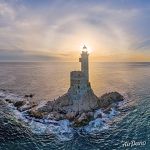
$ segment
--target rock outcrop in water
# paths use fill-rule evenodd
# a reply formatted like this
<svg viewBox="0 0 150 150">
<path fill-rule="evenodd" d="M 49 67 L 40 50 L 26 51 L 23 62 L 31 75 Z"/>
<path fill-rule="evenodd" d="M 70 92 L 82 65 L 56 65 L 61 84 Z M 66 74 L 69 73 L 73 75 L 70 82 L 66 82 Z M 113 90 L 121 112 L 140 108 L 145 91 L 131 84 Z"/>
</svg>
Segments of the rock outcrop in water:
<svg viewBox="0 0 150 150">
<path fill-rule="evenodd" d="M 66 111 L 68 112 L 70 110 L 75 112 L 79 112 L 90 111 L 91 109 L 95 109 L 97 106 L 98 97 L 94 94 L 92 90 L 91 90 L 87 92 L 83 95 L 83 96 L 76 100 L 72 100 L 69 95 L 69 93 L 67 93 L 64 95 L 55 100 L 54 104 L 53 105 L 53 109 L 57 111 Z"/>
<path fill-rule="evenodd" d="M 15 133 L 19 133 L 24 134 L 24 131 L 27 131 L 26 128 L 27 126 L 28 131 L 34 133 L 32 134 L 45 135 L 53 135 L 60 140 L 64 141 L 73 139 L 74 135 L 77 133 L 93 135 L 100 133 L 104 130 L 106 130 L 114 123 L 113 119 L 119 112 L 123 105 L 127 101 L 123 101 L 123 96 L 116 92 L 109 93 L 105 94 L 100 98 L 96 97 L 97 101 L 96 102 L 97 106 L 93 105 L 93 108 L 91 108 L 86 104 L 87 108 L 83 110 L 81 105 L 80 112 L 75 109 L 69 109 L 74 107 L 73 101 L 67 101 L 70 99 L 64 99 L 70 97 L 65 94 L 54 101 L 49 101 L 46 103 L 42 103 L 44 102 L 38 104 L 34 102 L 33 98 L 31 102 L 27 97 L 16 95 L 10 92 L 0 90 L 0 106 L 2 114 L 1 115 L 8 118 L 9 122 L 11 122 L 6 125 L 4 122 L 1 129 L 2 129 L 8 126 L 11 129 L 6 129 L 11 136 L 11 132 L 12 127 L 8 125 L 12 125 L 18 128 L 18 126 L 21 130 L 17 129 Z M 112 101 L 106 105 L 103 105 L 106 107 L 101 107 L 98 102 L 102 101 L 100 104 L 103 104 L 103 101 L 101 98 L 105 99 L 105 101 Z M 59 104 L 63 109 L 57 109 L 61 107 L 55 107 Z"/>
<path fill-rule="evenodd" d="M 30 98 L 34 98 L 34 94 L 25 95 L 26 100 L 22 100 L 16 101 L 8 98 L 5 100 L 9 103 L 13 103 L 14 106 L 21 112 L 22 112 L 26 111 L 30 117 L 39 119 L 43 119 L 60 120 L 69 119 L 67 120 L 71 121 L 74 126 L 81 126 L 85 125 L 92 120 L 96 118 L 101 118 L 102 116 L 101 110 L 99 113 L 95 110 L 104 109 L 109 113 L 113 107 L 116 107 L 118 102 L 124 100 L 123 96 L 116 92 L 107 93 L 103 95 L 99 98 L 95 95 L 91 87 L 91 85 L 89 79 L 89 58 L 88 60 L 89 54 L 85 45 L 81 54 L 81 58 L 79 58 L 79 62 L 81 62 L 81 70 L 79 71 L 72 71 L 70 74 L 70 86 L 67 93 L 63 95 L 57 99 L 53 101 L 49 101 L 43 106 L 37 106 L 37 105 L 34 101 L 30 101 Z"/>
<path fill-rule="evenodd" d="M 116 103 L 124 100 L 124 97 L 120 94 L 117 92 L 112 92 L 110 93 L 106 93 L 100 97 L 98 101 L 98 105 L 100 108 L 104 108 L 113 107 L 113 104 L 117 104 Z"/>
<path fill-rule="evenodd" d="M 60 97 L 54 101 L 48 101 L 44 106 L 36 108 L 36 107 L 33 108 L 28 111 L 28 114 L 32 117 L 34 117 L 40 119 L 44 118 L 56 120 L 61 120 L 66 119 L 70 120 L 73 124 L 75 126 L 81 126 L 87 124 L 87 123 L 95 118 L 94 113 L 96 110 L 101 109 L 109 111 L 107 112 L 111 111 L 111 108 L 116 107 L 118 103 L 119 102 L 124 100 L 124 97 L 120 94 L 117 92 L 106 93 L 99 98 L 91 91 L 91 92 L 85 94 L 84 97 L 83 97 L 76 102 L 77 101 L 72 101 L 69 96 L 69 93 L 67 93 Z M 101 118 L 102 116 L 102 114 L 100 113 L 96 115 L 96 118 Z"/>
<path fill-rule="evenodd" d="M 28 114 L 32 117 L 38 118 L 39 119 L 44 118 L 56 120 L 60 120 L 67 119 L 71 121 L 72 121 L 74 126 L 79 126 L 87 124 L 90 121 L 94 118 L 94 111 L 98 109 L 107 109 L 107 111 L 110 111 L 114 103 L 116 106 L 116 103 L 123 100 L 123 96 L 116 92 L 109 93 L 105 94 L 99 98 L 95 95 L 91 87 L 91 85 L 89 81 L 89 58 L 88 60 L 89 54 L 85 45 L 81 54 L 81 58 L 79 58 L 79 62 L 81 63 L 81 70 L 79 71 L 72 71 L 70 74 L 70 86 L 67 93 L 63 95 L 54 101 L 48 101 L 45 105 L 41 107 L 37 107 L 37 108 L 32 105 L 29 109 Z M 22 103 L 24 102 L 19 102 L 15 104 L 18 108 L 19 107 L 24 104 Z M 98 117 L 103 116 L 100 114 L 96 116 Z M 27 96 L 30 97 L 33 95 L 29 96 L 31 95 Z"/>
<path fill-rule="evenodd" d="M 74 135 L 79 132 L 83 134 L 95 135 L 96 134 L 108 129 L 113 121 L 113 118 L 119 113 L 116 108 L 120 108 L 119 105 L 122 106 L 123 97 L 119 93 L 115 92 L 105 94 L 100 98 L 96 97 L 93 92 L 86 94 L 84 98 L 87 97 L 91 98 L 89 104 L 82 106 L 82 99 L 77 99 L 81 105 L 77 110 L 76 107 L 76 103 L 74 104 L 69 97 L 68 93 L 59 98 L 54 101 L 49 101 L 46 103 L 41 103 L 37 104 L 33 98 L 30 102 L 28 98 L 20 96 L 7 92 L 0 91 L 0 107 L 2 111 L 2 115 L 6 116 L 12 122 L 8 124 L 3 124 L 0 130 L 6 129 L 4 128 L 8 126 L 7 133 L 11 135 L 12 131 L 11 124 L 12 126 L 20 129 L 12 130 L 19 134 L 24 135 L 24 130 L 30 132 L 34 134 L 43 135 L 54 135 L 58 139 L 64 141 L 73 139 Z M 107 108 L 105 103 L 103 104 L 104 99 L 110 103 L 107 102 Z M 94 99 L 94 104 L 91 104 Z M 90 100 L 87 98 L 87 100 L 86 102 Z M 106 107 L 101 107 L 102 105 Z"/>
</svg>

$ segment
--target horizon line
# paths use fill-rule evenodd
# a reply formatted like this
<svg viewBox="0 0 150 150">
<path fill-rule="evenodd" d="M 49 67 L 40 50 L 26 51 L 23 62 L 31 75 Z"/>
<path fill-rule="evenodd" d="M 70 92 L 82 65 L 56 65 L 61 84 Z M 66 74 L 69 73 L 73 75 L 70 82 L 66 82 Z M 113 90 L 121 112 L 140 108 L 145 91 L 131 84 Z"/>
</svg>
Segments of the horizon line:
<svg viewBox="0 0 150 150">
<path fill-rule="evenodd" d="M 40 63 L 38 62 L 45 63 L 49 63 L 47 62 L 52 63 L 64 63 L 62 62 L 67 63 L 78 63 L 78 61 L 0 61 L 0 63 L 35 63 L 33 62 L 37 63 L 35 62 Z M 150 63 L 150 61 L 89 61 L 92 63 Z"/>
</svg>

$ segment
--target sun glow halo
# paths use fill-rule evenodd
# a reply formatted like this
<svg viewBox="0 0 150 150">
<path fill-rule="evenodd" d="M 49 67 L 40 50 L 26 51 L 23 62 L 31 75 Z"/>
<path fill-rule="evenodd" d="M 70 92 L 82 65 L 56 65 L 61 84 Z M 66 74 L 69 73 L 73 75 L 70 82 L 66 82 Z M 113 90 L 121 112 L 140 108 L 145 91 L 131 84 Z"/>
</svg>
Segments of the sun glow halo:
<svg viewBox="0 0 150 150">
<path fill-rule="evenodd" d="M 90 44 L 82 43 L 80 46 L 80 52 L 84 51 L 83 50 L 84 44 L 87 48 L 88 53 L 90 53 L 94 50 L 91 48 L 92 47 L 88 45 Z"/>
</svg>

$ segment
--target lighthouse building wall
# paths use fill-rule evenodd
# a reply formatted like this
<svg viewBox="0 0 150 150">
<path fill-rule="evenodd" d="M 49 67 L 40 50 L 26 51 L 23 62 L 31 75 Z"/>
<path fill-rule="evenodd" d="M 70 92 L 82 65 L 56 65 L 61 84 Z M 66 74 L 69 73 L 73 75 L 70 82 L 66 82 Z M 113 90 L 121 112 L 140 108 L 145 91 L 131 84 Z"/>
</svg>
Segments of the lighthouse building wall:
<svg viewBox="0 0 150 150">
<path fill-rule="evenodd" d="M 71 99 L 76 100 L 81 98 L 84 94 L 90 90 L 91 90 L 91 88 L 89 80 L 89 72 L 88 59 L 88 55 L 89 55 L 87 51 L 82 51 L 81 55 L 81 59 L 80 57 L 79 62 L 81 62 L 81 71 L 72 71 L 70 74 L 70 87 L 68 91 L 70 95 Z"/>
<path fill-rule="evenodd" d="M 84 73 L 81 71 L 72 71 L 70 74 L 70 85 L 69 92 L 72 98 L 74 99 L 78 99 L 86 92 L 90 89 L 89 83 L 88 85 L 85 79 Z"/>
</svg>

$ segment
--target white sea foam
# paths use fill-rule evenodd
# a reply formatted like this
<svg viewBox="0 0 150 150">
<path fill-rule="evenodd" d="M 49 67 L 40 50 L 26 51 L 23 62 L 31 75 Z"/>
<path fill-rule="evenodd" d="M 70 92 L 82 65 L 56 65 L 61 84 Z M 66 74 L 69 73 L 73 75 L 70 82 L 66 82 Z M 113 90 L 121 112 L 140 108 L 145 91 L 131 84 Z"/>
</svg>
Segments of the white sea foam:
<svg viewBox="0 0 150 150">
<path fill-rule="evenodd" d="M 24 112 L 21 112 L 16 109 L 13 104 L 9 104 L 7 105 L 11 108 L 14 115 L 16 119 L 25 123 L 26 123 L 31 130 L 34 134 L 44 135 L 46 134 L 51 135 L 55 135 L 59 140 L 64 141 L 71 140 L 74 136 L 75 131 L 71 126 L 71 122 L 68 121 L 70 120 L 62 120 L 58 121 L 47 119 L 37 119 L 27 116 L 28 115 Z M 101 131 L 109 129 L 110 124 L 109 126 L 108 124 L 119 112 L 112 108 L 108 114 L 105 113 L 101 110 L 103 109 L 99 109 L 94 112 L 94 120 L 90 121 L 87 126 L 82 127 L 82 131 L 85 130 L 83 131 L 87 134 L 93 134 L 100 133 Z M 12 99 L 17 101 L 21 99 L 23 97 L 20 97 L 17 95 L 11 93 L 7 93 L 0 91 L 0 96 L 4 98 L 5 99 L 7 98 Z M 120 102 L 118 106 L 120 107 L 124 104 Z"/>
<path fill-rule="evenodd" d="M 47 134 L 50 135 L 54 135 L 61 141 L 67 141 L 73 139 L 75 131 L 70 125 L 71 125 L 71 121 L 70 123 L 69 120 L 62 120 L 58 121 L 43 119 L 35 119 L 33 118 L 27 119 L 22 112 L 19 111 L 14 108 L 13 111 L 14 114 L 16 119 L 21 120 L 26 123 L 28 124 L 28 126 L 34 134 L 43 135 Z M 95 120 L 90 121 L 88 125 L 81 128 L 87 133 L 85 134 L 94 134 L 99 133 L 104 130 L 109 129 L 109 124 L 108 126 L 107 121 L 111 121 L 109 120 L 117 114 L 117 113 L 113 108 L 109 115 L 106 114 L 101 111 L 100 109 L 95 112 L 95 116 L 101 113 L 102 114 L 102 118 L 95 118 Z"/>
<path fill-rule="evenodd" d="M 119 114 L 120 113 L 113 108 L 111 108 L 110 114 L 107 116 L 111 119 L 115 116 Z"/>
<path fill-rule="evenodd" d="M 94 114 L 94 119 L 95 119 L 99 116 L 97 115 L 102 115 L 102 113 L 103 113 L 101 109 L 99 109 L 95 111 Z"/>
<path fill-rule="evenodd" d="M 84 131 L 89 134 L 93 134 L 98 133 L 104 130 L 109 129 L 108 121 L 109 123 L 113 117 L 115 117 L 119 112 L 117 111 L 113 108 L 112 108 L 109 114 L 105 114 L 101 109 L 96 110 L 94 114 L 94 118 L 95 118 L 94 120 L 90 121 L 88 125 L 84 127 L 83 128 Z M 101 114 L 101 118 L 97 118 L 99 114 Z"/>
<path fill-rule="evenodd" d="M 86 130 L 86 133 L 91 134 L 99 133 L 101 131 L 105 130 L 109 128 L 109 125 L 105 123 L 104 123 L 103 119 L 99 118 L 98 118 L 94 120 L 89 122 L 89 124 L 83 128 L 85 132 Z"/>
<path fill-rule="evenodd" d="M 40 119 L 35 119 L 33 118 L 27 119 L 23 113 L 24 112 L 21 112 L 15 109 L 15 106 L 12 110 L 14 115 L 16 119 L 26 123 L 31 130 L 34 134 L 43 135 L 47 134 L 51 135 L 52 134 L 56 136 L 59 140 L 64 141 L 71 140 L 73 138 L 74 134 L 73 128 L 70 127 L 70 122 L 67 120 L 56 121 L 52 120 Z"/>
<path fill-rule="evenodd" d="M 47 134 L 52 134 L 56 136 L 56 138 L 57 138 L 62 141 L 72 140 L 71 139 L 73 138 L 74 134 L 73 135 L 73 130 L 70 126 L 70 122 L 67 120 L 58 121 L 57 123 L 59 124 L 55 125 L 57 124 L 45 124 L 38 122 L 32 120 L 29 125 L 30 125 L 30 129 L 31 129 L 33 133 L 42 135 Z"/>
<path fill-rule="evenodd" d="M 29 124 L 30 125 L 30 129 L 31 129 L 33 133 L 37 134 L 41 134 L 39 135 L 44 134 L 45 134 L 45 131 L 47 127 L 47 125 L 45 125 L 39 122 L 35 122 L 33 119 Z"/>
<path fill-rule="evenodd" d="M 16 94 L 6 91 L 0 90 L 0 97 L 4 99 L 8 99 L 14 101 L 18 101 L 23 99 L 23 97 L 19 96 Z"/>
<path fill-rule="evenodd" d="M 0 97 L 4 98 L 6 96 L 4 92 L 2 91 L 0 91 Z"/>
</svg>

